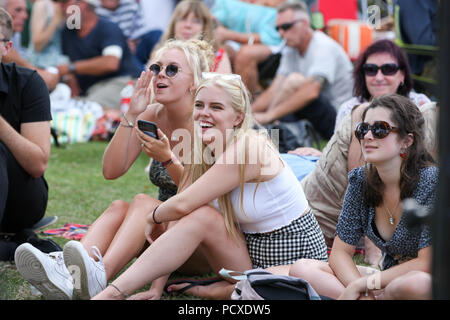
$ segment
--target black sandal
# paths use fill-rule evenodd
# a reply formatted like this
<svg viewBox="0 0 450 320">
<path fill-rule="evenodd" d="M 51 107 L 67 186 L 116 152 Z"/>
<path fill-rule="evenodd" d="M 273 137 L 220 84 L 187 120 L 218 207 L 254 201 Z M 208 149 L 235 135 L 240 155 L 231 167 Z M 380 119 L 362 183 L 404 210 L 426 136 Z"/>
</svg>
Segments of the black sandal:
<svg viewBox="0 0 450 320">
<path fill-rule="evenodd" d="M 190 278 L 184 279 L 179 279 L 171 281 L 170 281 L 165 285 L 164 290 L 167 294 L 174 293 L 180 294 L 193 287 L 198 286 L 204 286 L 212 284 L 220 281 L 224 281 L 224 279 L 220 277 L 213 277 L 215 278 L 199 279 L 194 279 Z M 178 290 L 174 290 L 168 291 L 168 287 L 172 285 L 178 284 L 182 284 L 180 283 L 188 283 L 188 285 Z"/>
</svg>

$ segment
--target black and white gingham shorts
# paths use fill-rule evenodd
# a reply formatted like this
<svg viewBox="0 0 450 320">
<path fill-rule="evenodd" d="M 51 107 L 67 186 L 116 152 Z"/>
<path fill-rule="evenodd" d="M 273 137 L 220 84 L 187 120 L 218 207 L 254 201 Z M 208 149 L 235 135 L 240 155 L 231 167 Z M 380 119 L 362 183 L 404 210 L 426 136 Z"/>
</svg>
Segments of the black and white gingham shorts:
<svg viewBox="0 0 450 320">
<path fill-rule="evenodd" d="M 327 248 L 323 234 L 315 217 L 311 211 L 310 211 L 293 221 L 288 225 L 282 228 L 269 233 L 245 234 L 249 254 L 254 268 L 265 268 L 273 266 L 292 264 L 299 259 L 305 258 L 328 261 Z"/>
</svg>

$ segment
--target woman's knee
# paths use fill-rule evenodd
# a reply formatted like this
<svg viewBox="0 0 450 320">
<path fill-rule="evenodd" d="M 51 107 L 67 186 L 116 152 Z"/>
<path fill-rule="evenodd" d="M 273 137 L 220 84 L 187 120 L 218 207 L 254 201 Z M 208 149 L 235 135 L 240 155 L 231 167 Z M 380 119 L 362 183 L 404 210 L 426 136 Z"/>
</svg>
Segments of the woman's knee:
<svg viewBox="0 0 450 320">
<path fill-rule="evenodd" d="M 249 65 L 250 64 L 257 63 L 258 59 L 257 58 L 261 55 L 261 51 L 259 46 L 258 47 L 251 45 L 243 45 L 239 50 L 236 55 L 235 60 L 235 65 L 237 65 L 241 67 L 245 67 Z"/>
<path fill-rule="evenodd" d="M 147 216 L 155 207 L 161 203 L 160 201 L 148 195 L 144 194 L 137 194 L 133 199 L 130 208 L 132 210 L 128 210 L 127 215 L 133 214 L 134 215 L 139 214 L 137 215 L 142 215 Z"/>
<path fill-rule="evenodd" d="M 393 299 L 427 299 L 431 298 L 431 276 L 429 273 L 418 271 L 412 271 L 408 273 L 395 279 L 388 284 L 385 289 L 385 295 Z"/>
<path fill-rule="evenodd" d="M 104 213 L 103 215 L 107 216 L 114 219 L 114 220 L 118 220 L 123 221 L 126 215 L 129 205 L 129 203 L 123 200 L 114 200 L 109 207 Z"/>
<path fill-rule="evenodd" d="M 193 222 L 200 226 L 205 230 L 213 230 L 219 225 L 224 222 L 222 214 L 214 208 L 208 205 L 204 205 L 196 209 L 182 219 L 191 222 Z"/>
<path fill-rule="evenodd" d="M 156 200 L 150 196 L 149 195 L 140 193 L 140 194 L 135 195 L 132 201 L 132 204 L 137 204 L 148 203 L 154 199 L 156 204 Z"/>
<path fill-rule="evenodd" d="M 309 275 L 320 270 L 323 266 L 324 262 L 312 259 L 302 259 L 298 260 L 291 266 L 289 271 L 289 275 L 292 276 L 300 278 L 308 278 L 308 274 Z"/>
</svg>

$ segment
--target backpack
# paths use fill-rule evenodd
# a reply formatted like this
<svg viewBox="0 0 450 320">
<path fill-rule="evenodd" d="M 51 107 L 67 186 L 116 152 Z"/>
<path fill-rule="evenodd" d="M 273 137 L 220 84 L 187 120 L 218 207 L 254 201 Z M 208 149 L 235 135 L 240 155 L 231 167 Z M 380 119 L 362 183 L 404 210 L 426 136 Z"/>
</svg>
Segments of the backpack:
<svg viewBox="0 0 450 320">
<path fill-rule="evenodd" d="M 231 297 L 232 300 L 321 300 L 321 298 L 314 289 L 310 286 L 308 282 L 302 279 L 290 276 L 278 275 L 273 274 L 263 269 L 256 269 L 248 270 L 242 273 L 223 269 L 219 273 L 224 277 L 240 280 L 236 285 Z M 230 273 L 239 274 L 234 276 Z"/>
<path fill-rule="evenodd" d="M 262 127 L 268 130 L 270 137 L 274 137 L 270 130 L 278 130 L 278 141 L 274 141 L 274 144 L 278 142 L 279 152 L 282 153 L 286 153 L 299 147 L 315 147 L 316 149 L 320 149 L 320 136 L 313 126 L 307 119 L 302 119 L 295 122 L 282 122 L 275 124 L 267 124 Z"/>
</svg>

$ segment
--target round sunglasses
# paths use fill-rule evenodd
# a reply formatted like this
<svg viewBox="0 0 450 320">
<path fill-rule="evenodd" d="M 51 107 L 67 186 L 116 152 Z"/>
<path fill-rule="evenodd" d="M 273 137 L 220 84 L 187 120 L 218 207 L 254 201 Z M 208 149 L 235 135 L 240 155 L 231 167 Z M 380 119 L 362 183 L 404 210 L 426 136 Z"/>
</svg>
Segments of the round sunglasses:
<svg viewBox="0 0 450 320">
<path fill-rule="evenodd" d="M 382 74 L 386 76 L 390 76 L 396 74 L 397 72 L 400 68 L 397 64 L 393 63 L 387 63 L 389 64 L 384 64 L 380 66 L 379 66 L 375 64 L 364 64 L 363 66 L 363 70 L 366 76 L 376 76 L 378 72 L 378 70 L 381 70 Z"/>
<path fill-rule="evenodd" d="M 161 71 L 165 69 L 165 73 L 167 77 L 171 78 L 176 76 L 178 74 L 177 73 L 181 71 L 181 67 L 178 66 L 174 64 L 170 64 L 168 65 L 164 68 L 157 64 L 152 64 L 151 66 L 150 64 L 149 70 L 152 71 L 155 76 L 157 76 Z"/>
<path fill-rule="evenodd" d="M 388 122 L 384 121 L 375 121 L 373 125 L 368 124 L 370 123 L 365 122 L 361 122 L 357 124 L 354 134 L 359 141 L 363 140 L 366 134 L 370 131 L 371 131 L 374 138 L 378 139 L 382 139 L 386 137 L 391 133 L 389 132 L 398 132 L 398 129 L 396 127 L 392 127 Z"/>
</svg>

